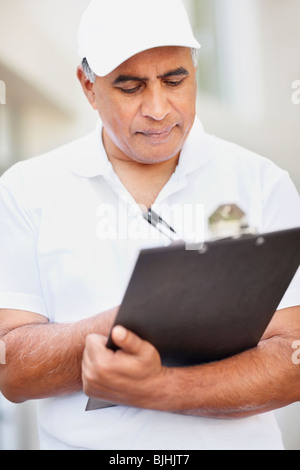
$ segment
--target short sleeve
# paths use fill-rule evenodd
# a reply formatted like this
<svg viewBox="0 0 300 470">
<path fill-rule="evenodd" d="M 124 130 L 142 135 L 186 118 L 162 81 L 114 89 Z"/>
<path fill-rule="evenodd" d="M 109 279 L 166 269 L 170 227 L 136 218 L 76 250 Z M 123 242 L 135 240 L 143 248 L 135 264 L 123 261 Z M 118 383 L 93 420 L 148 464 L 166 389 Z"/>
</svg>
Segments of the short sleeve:
<svg viewBox="0 0 300 470">
<path fill-rule="evenodd" d="M 0 180 L 0 309 L 12 309 L 28 311 L 48 317 L 40 283 L 37 256 L 37 232 L 32 222 L 28 213 L 24 208 L 12 189 L 8 187 Z"/>
<path fill-rule="evenodd" d="M 279 178 L 275 180 L 265 193 L 263 213 L 264 226 L 263 228 L 264 232 L 274 231 L 300 227 L 300 197 L 287 172 L 283 172 Z M 296 306 L 300 306 L 300 268 L 294 278 L 289 288 L 277 309 L 279 310 Z"/>
</svg>

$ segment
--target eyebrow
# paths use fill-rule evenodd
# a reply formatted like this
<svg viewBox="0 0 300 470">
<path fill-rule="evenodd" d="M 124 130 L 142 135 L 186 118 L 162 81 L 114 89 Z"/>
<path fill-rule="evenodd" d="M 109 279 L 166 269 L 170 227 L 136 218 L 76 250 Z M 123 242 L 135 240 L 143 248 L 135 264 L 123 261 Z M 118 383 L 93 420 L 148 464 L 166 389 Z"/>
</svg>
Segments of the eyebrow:
<svg viewBox="0 0 300 470">
<path fill-rule="evenodd" d="M 170 71 L 166 73 L 161 76 L 157 77 L 160 78 L 168 78 L 174 76 L 179 76 L 183 75 L 185 76 L 189 76 L 189 72 L 184 68 L 183 67 L 179 67 L 179 68 L 174 70 L 170 70 Z"/>
<path fill-rule="evenodd" d="M 150 80 L 146 77 L 141 77 L 130 75 L 120 75 L 114 80 L 113 85 L 116 85 L 131 81 L 135 81 L 140 82 L 144 81 L 148 81 Z M 157 77 L 158 79 L 162 79 L 169 78 L 175 76 L 180 76 L 184 75 L 185 76 L 189 76 L 189 72 L 184 68 L 183 67 L 179 67 L 179 68 L 172 70 L 169 71 L 164 74 Z"/>
</svg>

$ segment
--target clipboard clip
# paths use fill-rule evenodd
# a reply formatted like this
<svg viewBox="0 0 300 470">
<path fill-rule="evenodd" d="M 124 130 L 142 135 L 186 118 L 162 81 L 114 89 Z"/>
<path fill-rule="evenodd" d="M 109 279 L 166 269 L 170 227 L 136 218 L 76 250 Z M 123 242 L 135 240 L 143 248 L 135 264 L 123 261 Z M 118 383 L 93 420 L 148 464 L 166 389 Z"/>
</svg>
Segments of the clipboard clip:
<svg viewBox="0 0 300 470">
<path fill-rule="evenodd" d="M 218 207 L 213 213 L 208 220 L 211 239 L 213 241 L 231 239 L 238 239 L 244 237 L 253 236 L 258 235 L 258 230 L 250 227 L 246 214 L 244 212 L 237 204 L 233 203 L 234 204 L 225 204 Z"/>
</svg>

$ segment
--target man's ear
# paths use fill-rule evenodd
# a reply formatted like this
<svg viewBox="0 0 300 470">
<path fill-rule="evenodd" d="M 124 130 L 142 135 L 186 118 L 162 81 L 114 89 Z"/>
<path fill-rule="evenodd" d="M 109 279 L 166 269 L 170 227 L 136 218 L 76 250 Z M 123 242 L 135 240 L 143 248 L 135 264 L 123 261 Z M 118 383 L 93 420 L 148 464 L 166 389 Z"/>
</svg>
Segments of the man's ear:
<svg viewBox="0 0 300 470">
<path fill-rule="evenodd" d="M 94 84 L 90 82 L 90 81 L 86 76 L 82 67 L 83 66 L 78 66 L 76 75 L 82 87 L 84 93 L 92 107 L 96 110 L 96 106 L 94 88 Z"/>
</svg>

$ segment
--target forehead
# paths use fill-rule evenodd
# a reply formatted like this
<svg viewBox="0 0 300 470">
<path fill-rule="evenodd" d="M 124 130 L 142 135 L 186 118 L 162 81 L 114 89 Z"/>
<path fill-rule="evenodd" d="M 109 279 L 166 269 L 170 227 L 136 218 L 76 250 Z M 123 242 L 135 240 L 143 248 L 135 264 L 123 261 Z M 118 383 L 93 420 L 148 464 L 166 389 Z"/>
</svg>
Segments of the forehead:
<svg viewBox="0 0 300 470">
<path fill-rule="evenodd" d="M 156 76 L 163 75 L 166 70 L 176 69 L 184 66 L 186 69 L 193 70 L 193 62 L 190 49 L 185 47 L 160 47 L 158 48 L 150 49 L 142 52 L 132 57 L 122 64 L 106 77 L 113 79 L 120 75 L 127 74 L 131 74 L 150 77 L 151 75 L 156 74 Z"/>
</svg>

